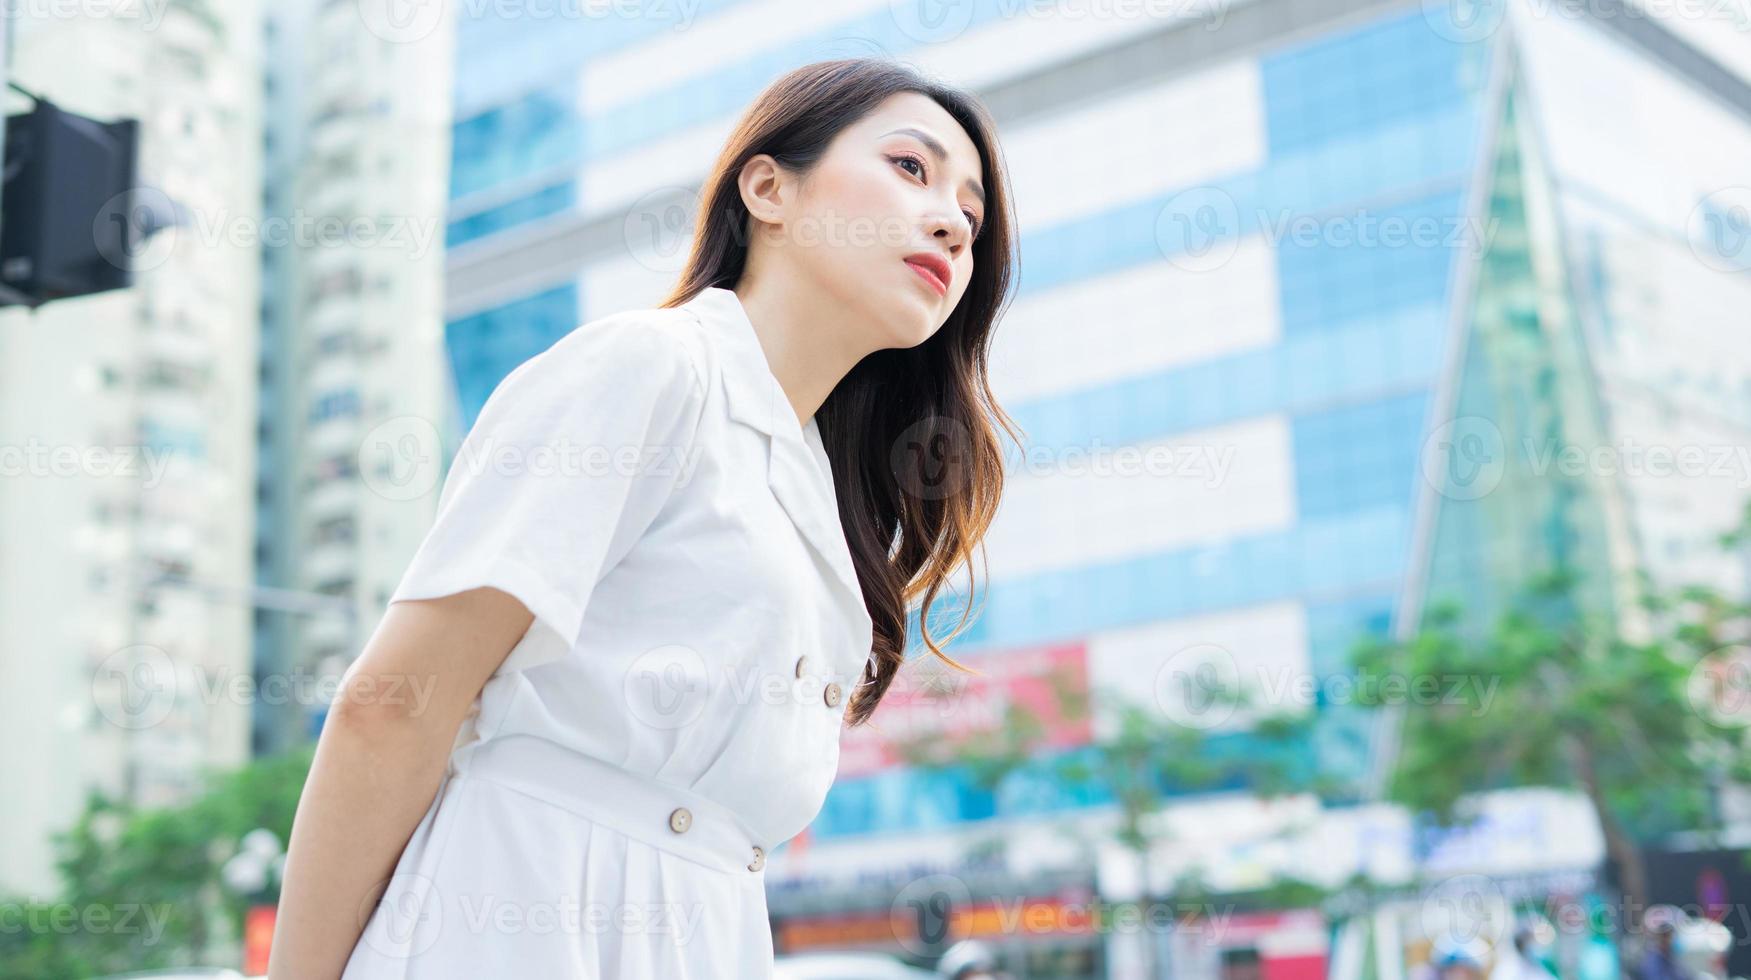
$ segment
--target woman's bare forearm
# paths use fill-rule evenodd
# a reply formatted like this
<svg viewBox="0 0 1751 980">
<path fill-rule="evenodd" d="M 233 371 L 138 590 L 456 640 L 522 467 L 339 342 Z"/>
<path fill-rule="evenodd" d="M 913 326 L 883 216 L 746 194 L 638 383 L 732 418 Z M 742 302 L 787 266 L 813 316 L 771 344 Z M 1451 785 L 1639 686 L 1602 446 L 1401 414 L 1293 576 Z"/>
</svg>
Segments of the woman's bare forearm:
<svg viewBox="0 0 1751 980">
<path fill-rule="evenodd" d="M 294 816 L 270 959 L 269 980 L 304 980 L 339 977 L 405 847 L 433 799 L 442 780 L 451 742 L 434 737 L 417 720 L 399 719 L 381 711 L 340 709 L 338 703 L 321 734 L 310 773 Z"/>
<path fill-rule="evenodd" d="M 269 980 L 339 978 L 414 831 L 437 795 L 460 724 L 484 685 L 532 623 L 532 615 L 516 599 L 493 588 L 479 588 L 437 599 L 392 603 L 374 635 L 347 672 L 318 742 L 313 763 L 294 816 L 270 957 Z"/>
</svg>

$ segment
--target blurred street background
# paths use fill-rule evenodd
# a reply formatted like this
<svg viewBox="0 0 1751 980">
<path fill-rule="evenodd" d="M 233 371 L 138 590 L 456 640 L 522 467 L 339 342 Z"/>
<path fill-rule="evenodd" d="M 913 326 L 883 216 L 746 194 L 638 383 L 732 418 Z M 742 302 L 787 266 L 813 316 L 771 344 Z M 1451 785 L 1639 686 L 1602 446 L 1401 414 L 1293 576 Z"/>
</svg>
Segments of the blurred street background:
<svg viewBox="0 0 1751 980">
<path fill-rule="evenodd" d="M 766 871 L 775 948 L 799 977 L 925 976 L 975 944 L 1010 977 L 1204 980 L 1715 980 L 1751 972 L 1751 0 L 4 0 L 5 189 L 0 208 L 0 977 L 90 977 L 177 966 L 264 973 L 285 838 L 324 712 L 431 521 L 451 454 L 504 374 L 587 320 L 659 301 L 682 268 L 705 170 L 741 109 L 786 69 L 827 57 L 897 57 L 978 93 L 1001 132 L 1019 220 L 1019 291 L 993 342 L 993 389 L 1024 431 L 977 588 L 932 613 L 937 634 L 974 617 L 948 651 L 978 675 L 914 661 L 868 726 L 845 733 L 839 778 L 814 825 L 771 857 Z"/>
</svg>

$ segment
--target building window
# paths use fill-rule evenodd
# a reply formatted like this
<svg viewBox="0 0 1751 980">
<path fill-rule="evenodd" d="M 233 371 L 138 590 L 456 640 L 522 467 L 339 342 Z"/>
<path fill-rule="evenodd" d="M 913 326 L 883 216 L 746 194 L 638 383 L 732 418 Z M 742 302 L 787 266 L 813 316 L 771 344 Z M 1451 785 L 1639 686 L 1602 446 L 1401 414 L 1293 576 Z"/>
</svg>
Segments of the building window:
<svg viewBox="0 0 1751 980">
<path fill-rule="evenodd" d="M 331 419 L 345 417 L 356 417 L 359 413 L 359 394 L 353 388 L 322 394 L 311 407 L 309 419 L 312 424 L 317 424 Z"/>
</svg>

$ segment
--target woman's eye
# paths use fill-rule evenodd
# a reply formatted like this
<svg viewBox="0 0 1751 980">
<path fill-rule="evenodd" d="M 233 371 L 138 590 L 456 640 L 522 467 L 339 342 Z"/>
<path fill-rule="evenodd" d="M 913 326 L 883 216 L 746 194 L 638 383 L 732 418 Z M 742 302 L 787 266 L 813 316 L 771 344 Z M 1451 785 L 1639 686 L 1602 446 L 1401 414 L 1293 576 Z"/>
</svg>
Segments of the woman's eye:
<svg viewBox="0 0 1751 980">
<path fill-rule="evenodd" d="M 889 158 L 899 165 L 911 164 L 919 168 L 915 175 L 921 178 L 925 176 L 925 166 L 922 160 L 910 155 L 900 155 Z M 961 212 L 966 216 L 971 230 L 971 237 L 976 238 L 981 228 L 977 214 L 969 210 Z"/>
<path fill-rule="evenodd" d="M 918 167 L 918 171 L 916 175 L 922 177 L 924 172 L 924 167 L 922 161 L 912 156 L 900 156 L 893 158 L 895 162 L 902 165 L 910 163 Z"/>
</svg>

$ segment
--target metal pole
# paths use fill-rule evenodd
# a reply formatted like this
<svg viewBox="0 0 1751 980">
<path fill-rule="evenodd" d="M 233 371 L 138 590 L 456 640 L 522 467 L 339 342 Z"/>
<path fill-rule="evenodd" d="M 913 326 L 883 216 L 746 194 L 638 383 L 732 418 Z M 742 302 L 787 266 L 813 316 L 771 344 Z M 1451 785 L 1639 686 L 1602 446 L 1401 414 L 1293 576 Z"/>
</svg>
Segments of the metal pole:
<svg viewBox="0 0 1751 980">
<path fill-rule="evenodd" d="M 350 598 L 277 587 L 257 585 L 238 586 L 163 574 L 149 574 L 142 590 L 147 591 L 164 588 L 180 588 L 199 592 L 214 601 L 236 603 L 301 615 L 318 616 L 332 615 L 350 620 L 357 618 L 354 603 Z"/>
<path fill-rule="evenodd" d="M 11 16 L 0 15 L 0 89 L 10 82 L 10 49 L 12 35 L 10 31 Z M 0 110 L 0 163 L 4 162 L 6 139 L 6 113 Z M 4 227 L 4 211 L 0 208 L 0 228 Z"/>
</svg>

